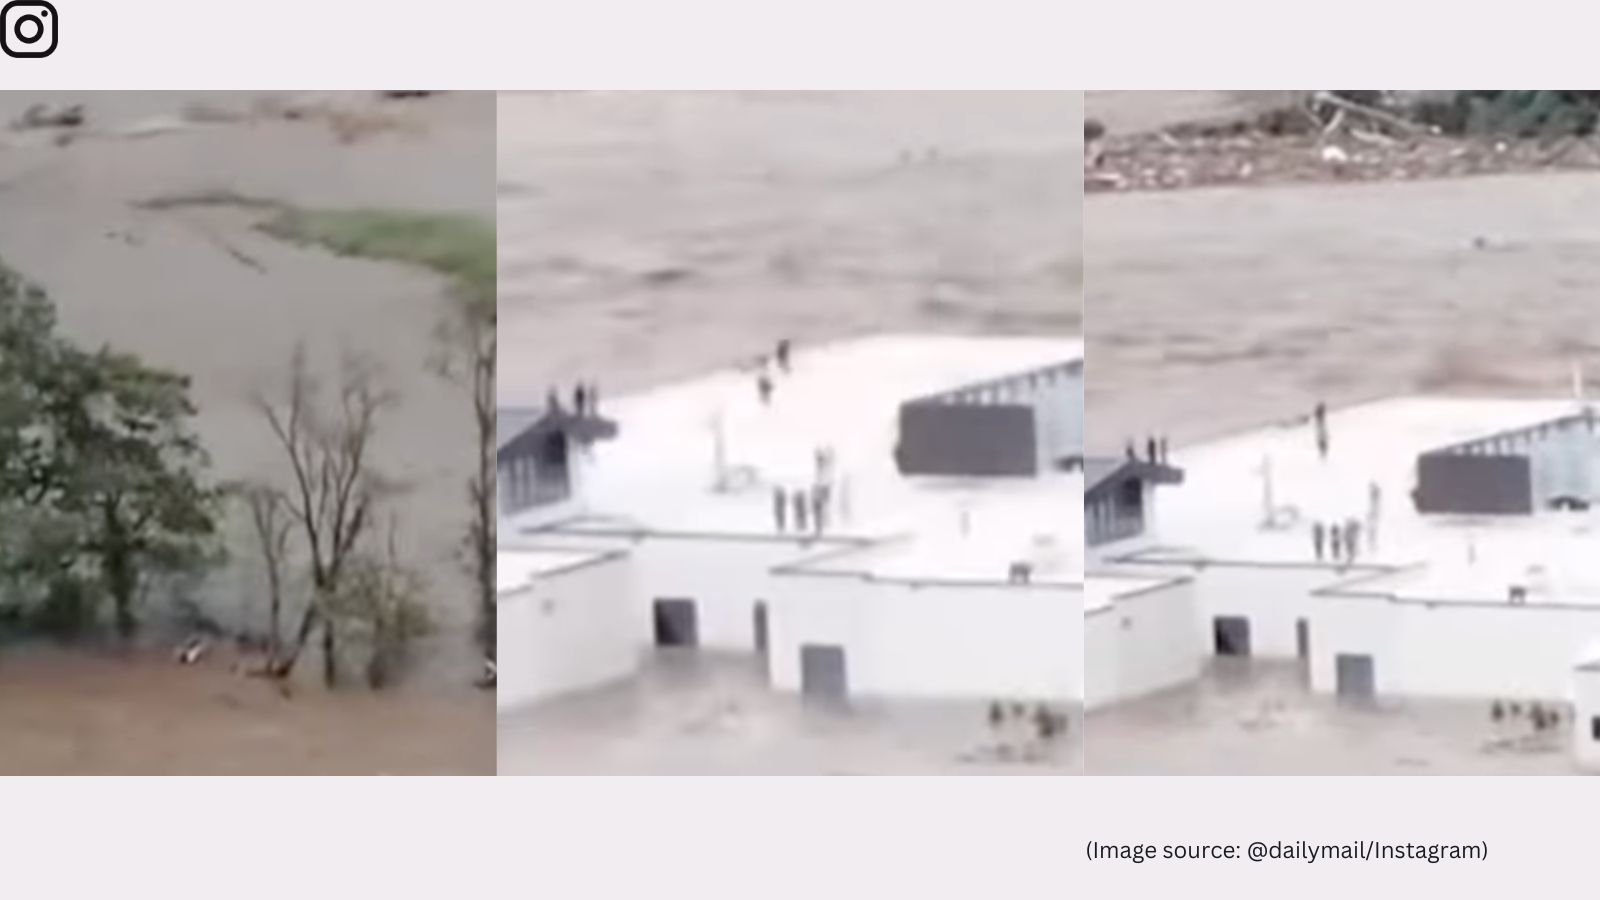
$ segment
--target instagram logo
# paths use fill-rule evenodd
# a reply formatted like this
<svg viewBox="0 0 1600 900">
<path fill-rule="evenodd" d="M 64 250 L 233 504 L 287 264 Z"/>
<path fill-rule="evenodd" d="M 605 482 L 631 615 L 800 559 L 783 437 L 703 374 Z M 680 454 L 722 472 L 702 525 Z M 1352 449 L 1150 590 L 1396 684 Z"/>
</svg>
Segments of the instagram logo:
<svg viewBox="0 0 1600 900">
<path fill-rule="evenodd" d="M 36 58 L 49 56 L 56 50 L 58 39 L 58 14 L 53 5 L 45 0 L 10 0 L 0 11 L 0 49 L 7 55 L 19 58 Z"/>
</svg>

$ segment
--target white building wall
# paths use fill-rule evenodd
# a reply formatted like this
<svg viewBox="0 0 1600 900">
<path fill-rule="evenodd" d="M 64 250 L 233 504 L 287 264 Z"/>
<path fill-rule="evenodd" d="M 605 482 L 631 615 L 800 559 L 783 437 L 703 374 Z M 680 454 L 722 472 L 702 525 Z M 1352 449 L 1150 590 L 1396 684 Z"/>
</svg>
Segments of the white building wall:
<svg viewBox="0 0 1600 900">
<path fill-rule="evenodd" d="M 1586 771 L 1600 772 L 1600 738 L 1595 734 L 1600 727 L 1600 666 L 1591 661 L 1587 666 L 1574 669 L 1572 673 L 1574 713 L 1573 735 L 1575 760 L 1578 766 Z"/>
<path fill-rule="evenodd" d="M 1091 709 L 1107 705 L 1121 699 L 1117 689 L 1120 682 L 1118 671 L 1121 645 L 1118 636 L 1118 620 L 1113 607 L 1085 613 L 1083 690 L 1085 708 Z"/>
<path fill-rule="evenodd" d="M 628 677 L 638 669 L 643 636 L 629 593 L 629 562 L 619 555 L 536 579 L 529 587 L 500 597 L 497 606 L 498 658 L 497 709 L 528 704 Z"/>
<path fill-rule="evenodd" d="M 1318 599 L 1312 618 L 1309 673 L 1313 691 L 1332 694 L 1336 691 L 1336 658 L 1338 654 L 1371 655 L 1374 660 L 1374 690 L 1379 695 L 1405 695 L 1406 687 L 1396 660 L 1395 640 L 1399 631 L 1398 616 L 1388 601 L 1381 598 L 1324 598 Z"/>
<path fill-rule="evenodd" d="M 1335 691 L 1335 656 L 1339 653 L 1371 653 L 1374 659 L 1375 687 L 1379 694 L 1490 699 L 1565 699 L 1572 695 L 1572 660 L 1600 635 L 1600 609 L 1494 606 L 1443 603 L 1397 602 L 1380 599 L 1324 598 L 1313 626 L 1312 683 L 1315 691 Z"/>
<path fill-rule="evenodd" d="M 808 556 L 825 552 L 830 544 L 813 540 L 745 539 L 729 536 L 673 536 L 552 530 L 537 534 L 540 545 L 618 548 L 627 552 L 632 562 L 628 596 L 640 630 L 642 646 L 653 646 L 653 606 L 656 599 L 691 599 L 696 605 L 700 647 L 714 651 L 755 652 L 755 606 L 763 599 L 770 603 L 774 589 L 771 568 L 792 564 Z"/>
<path fill-rule="evenodd" d="M 775 689 L 800 691 L 800 648 L 806 644 L 838 645 L 844 648 L 850 693 L 854 696 L 911 697 L 968 697 L 978 699 L 1029 699 L 1081 703 L 1083 698 L 1083 599 L 1081 589 L 1070 587 L 987 585 L 914 585 L 863 579 L 858 576 L 783 576 L 771 617 L 770 675 Z"/>
<path fill-rule="evenodd" d="M 1297 620 L 1311 617 L 1314 591 L 1334 583 L 1340 577 L 1334 569 L 1324 567 L 1209 565 L 1192 572 L 1201 645 L 1207 654 L 1214 653 L 1213 620 L 1219 616 L 1245 616 L 1250 622 L 1252 656 L 1291 659 L 1298 656 Z M 1317 640 L 1314 622 L 1311 626 L 1312 641 Z"/>
<path fill-rule="evenodd" d="M 649 624 L 655 599 L 684 598 L 696 603 L 700 647 L 713 650 L 756 652 L 755 611 L 757 602 L 766 601 L 770 609 L 775 591 L 773 567 L 793 563 L 807 554 L 821 553 L 823 547 L 814 542 L 782 540 L 755 540 L 647 537 L 634 544 L 631 552 L 636 561 L 635 601 L 644 622 Z"/>
<path fill-rule="evenodd" d="M 1085 622 L 1085 702 L 1088 709 L 1134 698 L 1194 681 L 1199 677 L 1208 648 L 1202 644 L 1194 627 L 1196 614 L 1192 581 L 1183 580 L 1119 598 L 1110 606 L 1088 613 Z"/>
</svg>

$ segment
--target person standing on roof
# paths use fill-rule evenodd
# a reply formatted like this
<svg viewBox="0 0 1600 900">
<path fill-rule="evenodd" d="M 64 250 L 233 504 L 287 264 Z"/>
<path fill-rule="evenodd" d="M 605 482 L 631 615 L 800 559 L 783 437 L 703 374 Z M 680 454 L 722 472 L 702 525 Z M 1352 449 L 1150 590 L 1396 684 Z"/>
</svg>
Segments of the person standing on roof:
<svg viewBox="0 0 1600 900">
<path fill-rule="evenodd" d="M 797 489 L 792 495 L 793 518 L 795 523 L 795 528 L 798 533 L 803 534 L 808 531 L 808 518 L 809 506 L 806 492 Z"/>
<path fill-rule="evenodd" d="M 779 533 L 785 532 L 788 506 L 784 491 L 781 487 L 773 487 L 773 512 L 776 528 Z"/>
<path fill-rule="evenodd" d="M 1377 534 L 1379 521 L 1381 513 L 1381 488 L 1376 481 L 1369 482 L 1368 497 L 1367 534 L 1369 549 L 1375 551 L 1377 547 Z"/>
<path fill-rule="evenodd" d="M 1343 554 L 1343 540 L 1342 529 L 1335 523 L 1329 523 L 1328 528 L 1330 543 L 1330 556 L 1333 561 L 1338 562 L 1342 560 Z"/>
<path fill-rule="evenodd" d="M 830 495 L 828 486 L 824 483 L 820 483 L 813 486 L 811 493 L 812 515 L 812 523 L 817 534 L 822 534 L 826 527 L 828 506 Z"/>
<path fill-rule="evenodd" d="M 1320 457 L 1326 461 L 1329 450 L 1330 438 L 1327 423 L 1325 404 L 1319 401 L 1316 405 L 1313 415 L 1316 445 Z"/>
<path fill-rule="evenodd" d="M 1319 562 L 1323 560 L 1324 556 L 1325 533 L 1324 524 L 1320 521 L 1312 523 L 1312 541 L 1316 558 Z"/>
<path fill-rule="evenodd" d="M 779 370 L 786 374 L 791 371 L 790 359 L 791 347 L 791 341 L 787 338 L 782 338 L 777 343 L 775 352 L 775 356 Z"/>
<path fill-rule="evenodd" d="M 819 485 L 830 485 L 833 480 L 835 465 L 835 454 L 833 448 L 826 446 L 817 447 L 814 455 L 815 471 L 815 483 Z"/>
</svg>

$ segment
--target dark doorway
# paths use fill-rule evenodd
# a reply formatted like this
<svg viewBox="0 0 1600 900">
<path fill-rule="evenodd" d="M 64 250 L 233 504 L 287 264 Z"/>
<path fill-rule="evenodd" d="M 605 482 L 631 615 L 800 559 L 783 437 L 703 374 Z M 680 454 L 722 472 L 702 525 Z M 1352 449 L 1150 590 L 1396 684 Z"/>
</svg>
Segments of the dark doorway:
<svg viewBox="0 0 1600 900">
<path fill-rule="evenodd" d="M 540 442 L 537 454 L 537 465 L 554 476 L 564 476 L 568 462 L 568 450 L 566 436 L 558 431 L 544 436 Z"/>
<path fill-rule="evenodd" d="M 754 640 L 756 651 L 764 656 L 768 650 L 768 611 L 767 604 L 763 601 L 758 601 L 753 610 L 753 626 Z"/>
<path fill-rule="evenodd" d="M 1144 484 L 1138 478 L 1129 478 L 1117 487 L 1117 511 L 1119 524 L 1128 523 L 1130 527 L 1130 533 L 1136 533 L 1143 530 L 1143 506 Z"/>
<path fill-rule="evenodd" d="M 1296 637 L 1297 655 L 1300 660 L 1309 660 L 1310 650 L 1310 643 L 1309 624 L 1306 619 L 1302 618 L 1296 620 Z"/>
<path fill-rule="evenodd" d="M 1374 661 L 1371 655 L 1364 654 L 1337 654 L 1336 659 L 1336 692 L 1339 697 L 1365 700 L 1373 698 L 1375 694 L 1375 680 Z"/>
<path fill-rule="evenodd" d="M 1249 620 L 1245 617 L 1233 616 L 1222 616 L 1214 618 L 1214 651 L 1217 656 L 1240 657 L 1247 657 L 1251 655 L 1251 637 Z"/>
<path fill-rule="evenodd" d="M 806 698 L 837 702 L 845 700 L 848 695 L 848 682 L 846 660 L 844 649 L 836 645 L 807 645 L 801 647 L 801 693 Z"/>
<path fill-rule="evenodd" d="M 653 611 L 655 644 L 659 647 L 698 647 L 698 630 L 697 609 L 693 599 L 655 599 Z"/>
<path fill-rule="evenodd" d="M 570 479 L 568 445 L 566 436 L 558 431 L 544 436 L 540 441 L 537 448 L 534 467 L 535 487 L 535 502 L 549 502 L 566 498 L 570 491 Z"/>
</svg>

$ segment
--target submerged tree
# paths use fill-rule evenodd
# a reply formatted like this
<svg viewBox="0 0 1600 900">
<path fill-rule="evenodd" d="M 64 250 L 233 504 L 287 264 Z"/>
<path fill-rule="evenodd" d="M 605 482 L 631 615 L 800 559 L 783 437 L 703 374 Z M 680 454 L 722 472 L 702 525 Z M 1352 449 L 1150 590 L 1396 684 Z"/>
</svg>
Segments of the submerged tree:
<svg viewBox="0 0 1600 900">
<path fill-rule="evenodd" d="M 188 396 L 188 378 L 144 366 L 135 357 L 104 350 L 91 354 L 72 351 L 62 354 L 51 382 L 46 417 L 54 437 L 56 453 L 45 469 L 58 509 L 80 522 L 79 552 L 93 564 L 112 602 L 117 634 L 129 638 L 136 628 L 135 601 L 147 575 L 194 570 L 205 563 L 216 529 L 218 492 L 202 484 L 199 475 L 207 463 L 206 454 L 187 424 L 196 412 Z"/>
<path fill-rule="evenodd" d="M 39 468 L 48 458 L 48 445 L 40 423 L 43 394 L 40 382 L 53 371 L 64 344 L 55 336 L 55 311 L 44 292 L 0 263 L 0 503 L 34 505 L 43 500 L 44 488 Z"/>
<path fill-rule="evenodd" d="M 410 662 L 411 649 L 415 642 L 433 631 L 434 625 L 424 600 L 427 585 L 421 574 L 403 562 L 398 549 L 398 527 L 391 521 L 385 549 L 381 555 L 367 548 L 352 558 L 329 605 L 331 623 L 347 639 L 365 648 L 365 676 L 369 688 L 380 689 L 389 686 Z"/>
<path fill-rule="evenodd" d="M 335 401 L 324 408 L 322 391 L 311 375 L 303 346 L 293 354 L 287 390 L 281 399 L 259 398 L 259 406 L 289 463 L 292 485 L 284 495 L 284 507 L 301 534 L 309 571 L 312 593 L 289 646 L 273 664 L 273 675 L 288 677 L 314 633 L 321 632 L 325 683 L 331 686 L 338 682 L 338 633 L 331 619 L 331 606 L 339 595 L 342 577 L 370 526 L 378 498 L 386 487 L 372 465 L 371 452 L 380 414 L 392 399 L 378 387 L 370 369 L 347 362 Z"/>
<path fill-rule="evenodd" d="M 288 515 L 285 495 L 275 487 L 262 484 L 246 484 L 239 487 L 238 492 L 248 508 L 251 524 L 263 562 L 268 584 L 268 617 L 265 647 L 270 671 L 282 655 L 282 623 L 284 592 L 284 574 L 293 524 Z"/>
<path fill-rule="evenodd" d="M 492 661 L 496 653 L 495 560 L 496 534 L 495 511 L 495 453 L 496 431 L 495 408 L 497 353 L 497 306 L 491 286 L 469 286 L 458 289 L 449 317 L 439 327 L 441 352 L 437 368 L 442 375 L 466 390 L 473 418 L 475 447 L 474 470 L 466 485 L 471 517 L 463 544 L 476 595 L 478 625 L 477 637 L 481 650 Z"/>
</svg>

